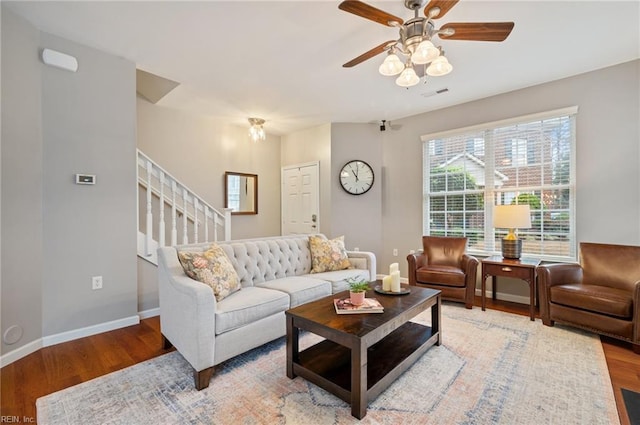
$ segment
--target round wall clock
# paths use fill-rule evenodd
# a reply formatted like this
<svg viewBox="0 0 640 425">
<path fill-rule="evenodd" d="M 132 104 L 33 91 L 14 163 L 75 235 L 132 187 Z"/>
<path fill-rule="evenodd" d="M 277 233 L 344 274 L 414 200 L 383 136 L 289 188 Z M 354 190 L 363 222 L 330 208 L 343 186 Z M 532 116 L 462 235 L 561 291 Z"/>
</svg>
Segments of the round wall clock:
<svg viewBox="0 0 640 425">
<path fill-rule="evenodd" d="M 373 170 L 369 164 L 361 160 L 353 160 L 346 163 L 340 170 L 339 179 L 341 187 L 348 193 L 354 195 L 361 195 L 370 190 L 373 185 L 374 179 L 374 174 Z"/>
</svg>

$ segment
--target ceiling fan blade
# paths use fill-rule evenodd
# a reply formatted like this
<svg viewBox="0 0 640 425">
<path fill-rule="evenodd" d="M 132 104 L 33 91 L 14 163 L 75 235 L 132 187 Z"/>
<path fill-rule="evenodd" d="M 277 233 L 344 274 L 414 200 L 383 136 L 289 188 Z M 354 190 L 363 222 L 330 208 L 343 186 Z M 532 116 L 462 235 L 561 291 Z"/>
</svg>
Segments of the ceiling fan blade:
<svg viewBox="0 0 640 425">
<path fill-rule="evenodd" d="M 339 9 L 373 21 L 388 26 L 394 26 L 389 23 L 392 22 L 396 22 L 402 25 L 404 21 L 400 18 L 383 11 L 360 1 L 354 0 L 346 0 L 339 4 Z"/>
<path fill-rule="evenodd" d="M 431 17 L 433 19 L 438 19 L 443 17 L 451 8 L 457 4 L 459 0 L 431 0 L 426 6 L 424 10 L 425 16 L 430 17 L 430 13 L 430 9 L 436 7 L 440 9 L 439 13 L 438 13 Z"/>
<path fill-rule="evenodd" d="M 373 57 L 385 51 L 390 44 L 394 44 L 398 41 L 394 40 L 390 40 L 383 43 L 366 52 L 359 56 L 344 64 L 343 67 L 348 68 L 352 67 Z"/>
<path fill-rule="evenodd" d="M 491 23 L 449 23 L 442 26 L 439 31 L 446 30 L 450 28 L 455 31 L 453 35 L 437 34 L 442 39 L 460 40 L 483 41 L 489 41 L 500 42 L 505 40 L 511 32 L 514 26 L 514 22 L 495 22 Z"/>
</svg>

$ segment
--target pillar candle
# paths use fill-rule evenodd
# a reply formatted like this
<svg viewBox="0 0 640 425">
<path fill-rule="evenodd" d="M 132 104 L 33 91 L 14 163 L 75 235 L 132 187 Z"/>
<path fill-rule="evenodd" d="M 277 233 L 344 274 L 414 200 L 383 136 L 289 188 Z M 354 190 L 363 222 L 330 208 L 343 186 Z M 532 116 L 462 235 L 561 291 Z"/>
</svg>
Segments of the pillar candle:
<svg viewBox="0 0 640 425">
<path fill-rule="evenodd" d="M 399 270 L 399 266 L 398 263 L 394 263 L 390 264 L 390 269 L 389 273 L 391 274 Z"/>
<path fill-rule="evenodd" d="M 391 284 L 391 291 L 394 292 L 400 292 L 401 288 L 400 283 L 400 272 L 398 271 L 394 271 L 391 275 L 392 279 Z"/>
<path fill-rule="evenodd" d="M 391 290 L 392 278 L 389 274 L 388 276 L 384 276 L 382 280 L 382 289 L 385 291 L 390 292 Z"/>
</svg>

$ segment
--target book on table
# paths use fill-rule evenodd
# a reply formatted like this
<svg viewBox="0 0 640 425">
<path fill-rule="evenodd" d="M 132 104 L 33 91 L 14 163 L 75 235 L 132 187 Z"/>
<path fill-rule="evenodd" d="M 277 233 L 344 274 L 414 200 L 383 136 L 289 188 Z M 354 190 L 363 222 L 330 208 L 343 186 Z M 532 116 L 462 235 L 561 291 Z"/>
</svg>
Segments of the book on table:
<svg viewBox="0 0 640 425">
<path fill-rule="evenodd" d="M 355 305 L 351 303 L 350 298 L 345 298 L 343 299 L 334 299 L 334 303 L 335 309 L 338 314 L 347 314 L 370 313 L 383 313 L 383 307 L 377 299 L 373 298 L 365 298 L 363 304 L 359 305 Z"/>
</svg>

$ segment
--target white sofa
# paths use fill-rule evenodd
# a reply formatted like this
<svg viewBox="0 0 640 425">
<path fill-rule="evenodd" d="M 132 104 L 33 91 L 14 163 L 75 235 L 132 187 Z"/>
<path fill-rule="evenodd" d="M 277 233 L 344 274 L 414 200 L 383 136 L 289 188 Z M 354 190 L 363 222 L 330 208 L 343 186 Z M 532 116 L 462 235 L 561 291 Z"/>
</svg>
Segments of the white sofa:
<svg viewBox="0 0 640 425">
<path fill-rule="evenodd" d="M 359 277 L 369 280 L 376 280 L 376 260 L 373 253 L 360 251 L 346 251 L 353 268 L 344 270 L 310 274 L 312 263 L 308 235 L 287 236 L 223 242 L 218 242 L 229 258 L 239 277 L 242 289 L 217 302 L 211 287 L 187 277 L 178 259 L 178 251 L 204 252 L 210 247 L 210 243 L 184 245 L 158 248 L 158 272 L 161 331 L 165 348 L 175 346 L 177 350 L 193 367 L 196 388 L 200 390 L 208 386 L 215 366 L 237 355 L 285 335 L 286 331 L 284 312 L 290 308 L 348 289 L 347 279 Z"/>
</svg>

